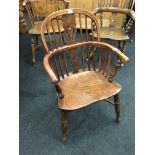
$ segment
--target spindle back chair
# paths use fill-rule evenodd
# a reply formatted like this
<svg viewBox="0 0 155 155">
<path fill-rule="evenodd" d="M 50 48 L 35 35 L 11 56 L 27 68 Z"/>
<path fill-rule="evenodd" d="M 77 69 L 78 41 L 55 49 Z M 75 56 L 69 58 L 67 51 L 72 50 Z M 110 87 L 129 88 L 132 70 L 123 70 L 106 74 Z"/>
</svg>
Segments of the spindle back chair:
<svg viewBox="0 0 155 155">
<path fill-rule="evenodd" d="M 53 13 L 46 18 L 43 23 L 41 29 L 41 36 L 43 44 L 45 48 L 46 52 L 43 62 L 45 69 L 55 87 L 58 100 L 58 104 L 61 111 L 61 117 L 62 139 L 63 143 L 67 141 L 67 114 L 69 111 L 78 109 L 87 106 L 100 100 L 104 100 L 111 104 L 115 106 L 116 114 L 116 122 L 118 123 L 120 118 L 120 114 L 119 93 L 121 89 L 121 85 L 113 80 L 114 76 L 116 75 L 121 63 L 117 61 L 118 56 L 122 63 L 125 63 L 129 61 L 128 57 L 126 56 L 119 50 L 113 46 L 99 41 L 99 37 L 95 42 L 93 35 L 90 38 L 90 42 L 88 39 L 88 33 L 86 28 L 84 35 L 82 29 L 77 32 L 75 19 L 75 13 L 79 13 L 79 17 L 82 14 L 91 19 L 92 27 L 91 29 L 93 34 L 96 29 L 99 35 L 99 28 L 98 23 L 96 19 L 92 14 L 87 11 L 80 9 L 66 9 Z M 51 26 L 53 19 L 57 20 L 61 19 L 64 30 L 64 40 L 67 40 L 67 44 L 64 43 L 62 39 L 55 41 L 55 46 L 49 41 L 52 40 L 49 32 L 46 39 L 44 32 L 47 31 L 48 33 Z M 114 102 L 108 98 L 114 97 Z M 75 38 L 79 33 L 79 40 Z M 56 34 L 54 34 L 53 38 L 56 38 Z M 92 52 L 92 57 L 90 60 L 90 55 Z M 58 35 L 62 37 L 62 34 Z M 56 45 L 60 43 L 60 46 Z"/>
<path fill-rule="evenodd" d="M 69 7 L 69 1 L 65 0 L 53 0 L 52 2 L 45 0 L 25 0 L 23 4 L 25 7 L 27 11 L 28 17 L 31 24 L 31 27 L 29 29 L 29 33 L 31 36 L 32 55 L 32 61 L 34 66 L 36 62 L 35 53 L 36 49 L 41 45 L 39 44 L 38 43 L 38 38 L 40 35 L 41 29 L 41 25 L 46 16 L 53 12 L 58 11 L 60 9 L 65 9 Z M 64 30 L 60 28 L 61 32 L 62 31 Z"/>
<path fill-rule="evenodd" d="M 94 10 L 93 13 L 95 16 L 99 16 L 100 34 L 100 38 L 103 39 L 108 39 L 116 41 L 118 41 L 118 48 L 123 52 L 124 52 L 126 41 L 130 39 L 129 35 L 129 31 L 131 30 L 135 20 L 134 11 L 129 9 L 120 8 L 112 7 L 101 7 Z M 108 26 L 105 26 L 104 23 L 104 14 L 106 13 L 110 13 L 111 15 L 110 20 Z M 123 21 L 122 22 L 118 24 L 117 22 L 118 18 L 116 17 L 122 15 L 123 19 Z M 94 38 L 96 36 L 95 32 L 94 34 Z"/>
<path fill-rule="evenodd" d="M 44 21 L 42 25 L 41 32 L 41 33 L 43 44 L 47 53 L 51 50 L 68 44 L 69 45 L 78 42 L 88 41 L 91 40 L 91 41 L 95 40 L 99 41 L 100 40 L 99 35 L 99 26 L 97 20 L 94 15 L 90 12 L 83 9 L 75 8 L 71 8 L 73 9 L 66 9 L 55 12 L 49 15 Z M 89 33 L 93 33 L 96 32 L 96 38 L 94 38 L 94 35 L 90 36 Z M 60 27 L 63 28 L 64 32 L 63 34 L 60 30 Z M 44 32 L 48 32 L 48 36 L 46 37 Z M 88 28 L 88 23 L 91 23 L 91 27 Z M 76 16 L 80 17 L 78 19 L 79 21 L 77 22 Z M 56 22 L 55 27 L 52 25 L 54 25 L 53 22 Z M 54 31 L 53 32 L 51 35 L 50 30 Z M 58 30 L 58 32 L 55 31 Z"/>
</svg>

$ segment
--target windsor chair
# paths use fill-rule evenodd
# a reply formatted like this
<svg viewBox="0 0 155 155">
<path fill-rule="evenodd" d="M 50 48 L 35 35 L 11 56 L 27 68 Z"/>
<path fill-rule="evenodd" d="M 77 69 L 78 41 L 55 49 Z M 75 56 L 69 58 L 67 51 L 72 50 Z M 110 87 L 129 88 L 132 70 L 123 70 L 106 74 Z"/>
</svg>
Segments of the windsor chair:
<svg viewBox="0 0 155 155">
<path fill-rule="evenodd" d="M 119 93 L 123 87 L 118 83 L 112 80 L 117 73 L 121 63 L 117 62 L 117 56 L 122 60 L 120 61 L 125 63 L 129 61 L 128 57 L 126 56 L 119 50 L 113 46 L 99 41 L 99 36 L 97 42 L 94 40 L 93 35 L 90 37 L 87 29 L 82 30 L 82 28 L 77 31 L 76 25 L 76 21 L 75 17 L 79 15 L 79 19 L 85 19 L 84 23 L 86 28 L 89 21 L 91 26 L 90 32 L 94 34 L 94 31 L 99 35 L 99 27 L 97 19 L 89 12 L 85 10 L 79 9 L 66 9 L 51 14 L 47 17 L 42 24 L 41 29 L 41 37 L 46 53 L 43 61 L 44 67 L 52 82 L 56 90 L 58 105 L 60 109 L 61 113 L 61 118 L 62 140 L 65 143 L 67 140 L 67 122 L 68 112 L 74 110 L 87 106 L 100 100 L 104 100 L 114 105 L 116 113 L 116 122 L 119 123 L 120 119 L 120 112 Z M 51 41 L 51 36 L 50 32 L 47 39 L 44 32 L 49 32 L 52 23 L 49 21 L 54 20 L 62 19 L 62 23 L 57 22 L 59 27 L 61 23 L 64 30 L 64 38 L 67 40 L 68 44 L 64 44 L 61 38 L 59 38 L 59 41 L 60 46 L 57 45 L 58 41 L 55 41 L 55 48 Z M 114 101 L 109 98 L 114 96 Z M 92 59 L 90 59 L 90 53 L 92 53 Z M 54 34 L 55 39 L 57 34 Z M 81 18 L 82 15 L 85 18 Z M 81 24 L 81 21 L 77 22 Z M 61 32 L 59 36 L 62 36 Z"/>
<path fill-rule="evenodd" d="M 36 62 L 35 53 L 36 49 L 41 45 L 37 43 L 40 35 L 41 29 L 41 25 L 46 16 L 51 13 L 59 10 L 68 8 L 69 4 L 69 1 L 65 0 L 54 0 L 50 2 L 51 1 L 43 0 L 25 0 L 23 4 L 26 8 L 28 16 L 31 26 L 29 30 L 29 33 L 31 37 L 32 55 L 32 60 L 34 67 Z M 63 30 L 60 26 L 60 30 L 63 31 Z M 56 32 L 59 30 L 55 30 Z"/>
<path fill-rule="evenodd" d="M 129 31 L 131 30 L 135 20 L 134 11 L 129 9 L 124 8 L 110 7 L 100 7 L 96 9 L 93 12 L 94 15 L 99 17 L 100 31 L 100 38 L 103 39 L 108 39 L 116 41 L 118 41 L 118 48 L 123 52 L 124 52 L 126 41 L 130 39 L 129 35 Z M 108 26 L 106 25 L 105 27 L 104 22 L 104 14 L 107 13 L 111 13 L 110 21 L 109 22 Z M 119 21 L 119 25 L 117 22 L 118 18 L 117 19 L 118 14 L 123 16 L 122 17 L 124 18 L 121 24 Z M 94 37 L 96 37 L 96 35 L 94 32 Z"/>
</svg>

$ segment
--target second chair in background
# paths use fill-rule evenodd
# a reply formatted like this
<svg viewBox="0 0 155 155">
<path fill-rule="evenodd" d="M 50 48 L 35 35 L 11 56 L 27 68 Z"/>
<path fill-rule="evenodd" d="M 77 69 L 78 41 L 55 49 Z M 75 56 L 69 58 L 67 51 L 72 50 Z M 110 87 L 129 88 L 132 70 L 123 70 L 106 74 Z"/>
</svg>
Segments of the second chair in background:
<svg viewBox="0 0 155 155">
<path fill-rule="evenodd" d="M 99 21 L 100 29 L 100 38 L 103 39 L 108 39 L 116 41 L 118 41 L 119 45 L 118 48 L 123 52 L 124 52 L 126 41 L 130 39 L 129 35 L 128 34 L 130 30 L 131 30 L 135 20 L 134 11 L 129 9 L 118 8 L 114 7 L 99 7 L 93 11 L 93 14 L 98 17 Z M 105 15 L 106 17 L 107 13 L 109 13 L 110 19 L 111 20 L 106 20 Z M 96 38 L 96 33 L 95 36 Z"/>
<path fill-rule="evenodd" d="M 45 0 L 25 0 L 23 5 L 26 7 L 27 12 L 30 23 L 29 33 L 31 37 L 32 55 L 32 59 L 34 66 L 36 62 L 35 53 L 36 49 L 41 45 L 38 43 L 38 39 L 40 35 L 41 31 L 41 25 L 46 16 L 53 12 L 63 9 L 64 9 L 68 8 L 69 4 L 69 1 L 65 0 L 53 0 L 52 2 Z M 60 28 L 60 31 L 62 31 L 64 30 Z M 55 30 L 56 32 L 59 30 Z"/>
</svg>

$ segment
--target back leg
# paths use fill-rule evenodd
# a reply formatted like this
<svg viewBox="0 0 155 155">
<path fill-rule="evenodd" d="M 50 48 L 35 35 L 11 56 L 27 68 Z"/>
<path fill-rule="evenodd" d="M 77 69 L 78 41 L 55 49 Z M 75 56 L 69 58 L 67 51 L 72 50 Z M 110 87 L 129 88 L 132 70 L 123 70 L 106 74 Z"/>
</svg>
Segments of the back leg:
<svg viewBox="0 0 155 155">
<path fill-rule="evenodd" d="M 114 96 L 115 107 L 116 117 L 116 123 L 119 123 L 120 121 L 120 102 L 119 93 L 115 95 Z"/>
<path fill-rule="evenodd" d="M 62 139 L 63 143 L 66 143 L 67 141 L 67 113 L 69 113 L 65 110 L 61 110 L 61 125 L 62 135 Z"/>
</svg>

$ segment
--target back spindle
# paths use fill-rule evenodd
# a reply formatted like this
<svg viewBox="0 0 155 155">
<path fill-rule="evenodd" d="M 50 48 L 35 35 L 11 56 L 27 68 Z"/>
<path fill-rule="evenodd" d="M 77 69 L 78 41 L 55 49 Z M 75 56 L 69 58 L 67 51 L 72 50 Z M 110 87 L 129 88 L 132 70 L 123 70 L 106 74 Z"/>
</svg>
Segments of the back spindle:
<svg viewBox="0 0 155 155">
<path fill-rule="evenodd" d="M 91 47 L 92 58 L 93 68 L 95 72 L 96 70 L 95 59 L 96 47 L 94 46 Z"/>
<path fill-rule="evenodd" d="M 56 58 L 56 56 L 53 56 L 54 60 L 54 64 L 56 73 L 59 81 L 60 81 L 60 76 L 58 66 Z"/>
<path fill-rule="evenodd" d="M 84 52 L 84 47 L 82 45 L 81 50 L 81 59 L 83 71 L 85 71 L 85 64 L 84 59 L 85 61 Z"/>
<path fill-rule="evenodd" d="M 88 19 L 86 15 L 85 16 L 85 24 L 86 36 L 86 41 L 88 41 L 88 30 L 87 19 Z"/>
<path fill-rule="evenodd" d="M 101 72 L 102 64 L 102 58 L 103 48 L 100 48 L 99 58 L 99 62 L 98 65 L 99 63 L 98 69 L 99 67 L 99 72 Z"/>
<path fill-rule="evenodd" d="M 45 28 L 46 26 L 46 29 L 48 36 L 49 41 L 51 50 L 53 49 L 52 43 L 52 39 L 49 31 L 49 24 L 46 24 Z"/>
<path fill-rule="evenodd" d="M 110 63 L 111 59 L 111 52 L 112 52 L 109 48 L 108 52 L 107 63 L 106 72 L 105 76 L 107 77 L 107 76 L 109 72 Z"/>
<path fill-rule="evenodd" d="M 108 55 L 107 57 L 107 49 L 106 47 L 103 51 L 103 62 L 102 73 L 105 77 L 106 74 L 107 62 L 108 57 L 107 59 Z"/>
<path fill-rule="evenodd" d="M 62 33 L 60 27 L 60 21 L 57 16 L 56 20 L 59 33 L 59 35 L 61 46 L 63 46 L 64 45 L 63 40 Z"/>
<path fill-rule="evenodd" d="M 79 14 L 79 19 L 80 31 L 80 40 L 82 43 L 82 24 L 81 21 L 82 23 L 81 18 L 81 14 Z"/>
<path fill-rule="evenodd" d="M 101 12 L 100 15 L 100 25 L 102 28 L 103 24 L 103 12 Z"/>
<path fill-rule="evenodd" d="M 90 70 L 90 62 L 91 64 L 90 59 L 90 55 L 92 46 L 87 46 L 87 56 L 88 66 L 88 70 Z"/>
<path fill-rule="evenodd" d="M 51 25 L 53 32 L 54 39 L 55 47 L 58 48 L 58 42 L 57 44 L 56 34 L 53 22 L 55 19 L 53 20 L 49 20 L 51 21 Z"/>
<path fill-rule="evenodd" d="M 62 55 L 58 54 L 58 61 L 61 74 L 62 78 L 64 78 L 63 67 L 62 68 L 61 56 Z"/>
<path fill-rule="evenodd" d="M 94 39 L 94 28 L 95 30 L 94 25 L 92 19 L 91 20 L 91 34 L 92 32 L 91 38 L 92 42 Z"/>
<path fill-rule="evenodd" d="M 67 62 L 66 57 L 64 52 L 63 55 L 64 60 L 63 58 L 64 62 L 65 70 L 68 77 L 69 75 L 69 74 Z"/>
</svg>

